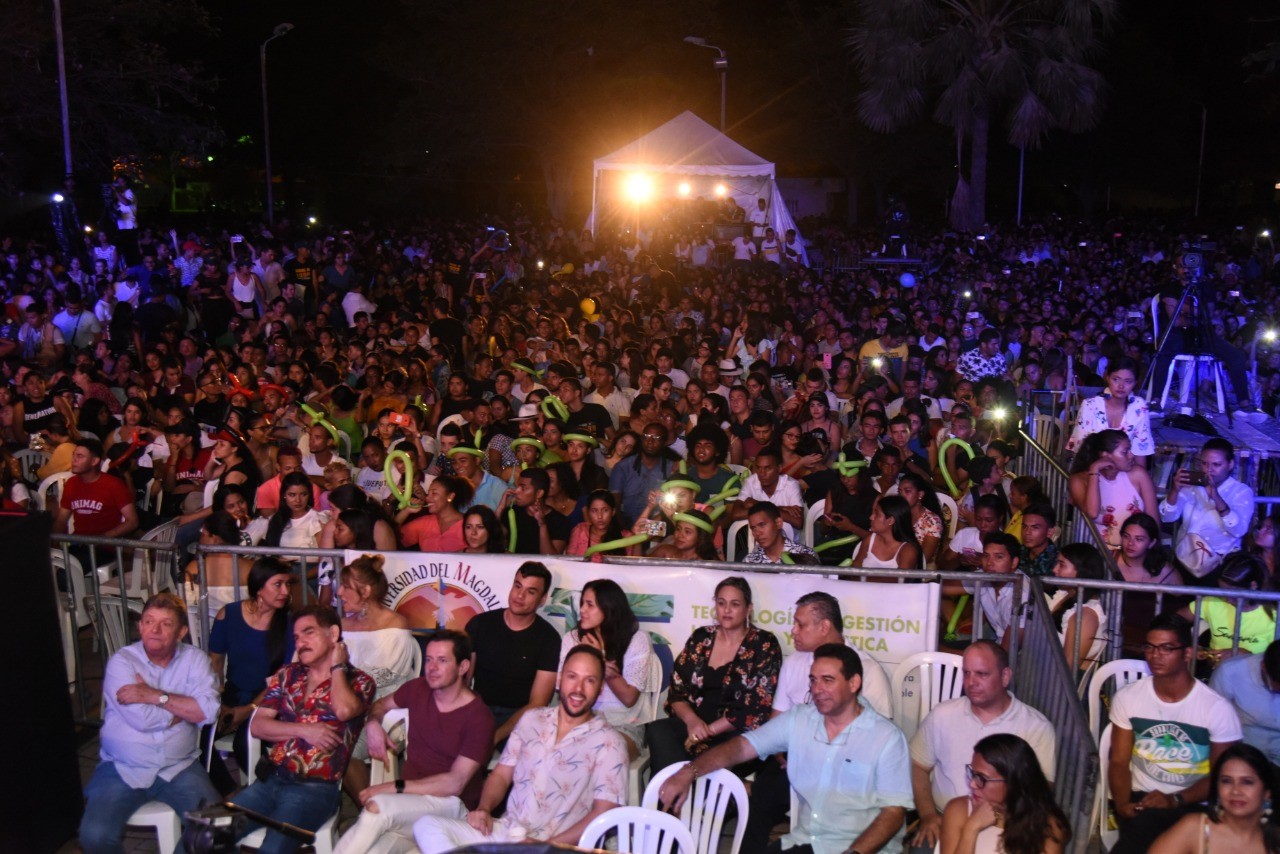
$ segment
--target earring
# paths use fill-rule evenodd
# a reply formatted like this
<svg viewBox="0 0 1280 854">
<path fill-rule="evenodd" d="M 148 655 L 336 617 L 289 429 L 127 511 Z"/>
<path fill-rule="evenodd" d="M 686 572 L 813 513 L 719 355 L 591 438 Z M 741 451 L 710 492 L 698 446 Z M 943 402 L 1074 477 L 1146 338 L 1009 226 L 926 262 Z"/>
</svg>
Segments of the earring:
<svg viewBox="0 0 1280 854">
<path fill-rule="evenodd" d="M 1264 801 L 1264 807 L 1261 820 L 1261 823 L 1266 824 L 1273 812 L 1271 799 L 1269 798 Z"/>
</svg>

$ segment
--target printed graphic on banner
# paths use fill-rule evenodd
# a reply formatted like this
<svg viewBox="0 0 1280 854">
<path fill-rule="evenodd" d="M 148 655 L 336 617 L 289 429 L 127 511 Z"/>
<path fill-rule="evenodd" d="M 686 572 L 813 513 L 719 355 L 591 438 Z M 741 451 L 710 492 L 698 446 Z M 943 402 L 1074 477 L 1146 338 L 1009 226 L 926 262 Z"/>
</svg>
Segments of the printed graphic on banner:
<svg viewBox="0 0 1280 854">
<path fill-rule="evenodd" d="M 805 594 L 820 591 L 833 595 L 840 604 L 846 643 L 871 655 L 889 670 L 913 653 L 937 649 L 937 584 L 898 585 L 830 579 L 807 574 L 740 572 L 686 567 L 671 563 L 608 565 L 552 558 L 541 558 L 553 576 L 553 588 L 541 612 L 561 633 L 576 627 L 582 586 L 592 579 L 610 577 L 623 588 L 640 623 L 657 645 L 679 652 L 694 629 L 714 622 L 713 598 L 716 584 L 733 574 L 745 578 L 753 590 L 753 620 L 759 628 L 773 633 L 787 653 L 793 650 L 792 630 L 795 602 Z M 512 555 L 453 555 L 397 552 L 384 554 L 389 588 L 386 605 L 406 615 L 414 628 L 464 628 L 471 617 L 483 611 L 505 607 L 515 573 L 526 558 Z M 361 553 L 347 552 L 348 562 Z"/>
</svg>

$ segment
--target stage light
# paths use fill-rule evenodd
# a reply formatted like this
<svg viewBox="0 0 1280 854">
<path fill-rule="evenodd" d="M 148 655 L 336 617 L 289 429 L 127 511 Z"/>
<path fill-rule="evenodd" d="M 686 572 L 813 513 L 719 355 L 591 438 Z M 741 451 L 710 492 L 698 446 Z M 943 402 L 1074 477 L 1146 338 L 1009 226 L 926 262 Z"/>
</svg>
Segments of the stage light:
<svg viewBox="0 0 1280 854">
<path fill-rule="evenodd" d="M 1275 343 L 1280 335 L 1275 329 L 1266 329 L 1263 334 L 1263 340 L 1267 343 Z"/>
<path fill-rule="evenodd" d="M 716 185 L 714 189 L 715 195 L 722 198 L 728 193 L 728 189 L 725 185 L 721 183 Z"/>
<path fill-rule="evenodd" d="M 314 225 L 317 223 L 317 219 L 315 216 L 312 216 L 308 217 L 308 224 L 310 225 Z"/>
<path fill-rule="evenodd" d="M 1260 232 L 1260 237 L 1264 239 L 1268 239 L 1271 237 L 1271 233 L 1269 229 L 1265 229 Z"/>
<path fill-rule="evenodd" d="M 678 186 L 678 194 L 683 197 L 687 197 L 691 194 L 692 190 L 691 184 L 688 182 L 681 182 Z"/>
<path fill-rule="evenodd" d="M 65 201 L 64 196 L 60 193 L 55 193 L 52 197 L 53 203 L 61 203 Z"/>
<path fill-rule="evenodd" d="M 962 295 L 963 295 L 964 299 L 971 299 L 973 295 L 971 290 L 965 290 Z"/>
<path fill-rule="evenodd" d="M 89 225 L 85 225 L 84 228 L 85 233 L 91 233 L 93 232 L 93 228 Z"/>
<path fill-rule="evenodd" d="M 644 173 L 633 173 L 626 178 L 625 187 L 627 197 L 633 202 L 638 203 L 647 201 L 653 196 L 654 184 L 652 177 Z"/>
</svg>

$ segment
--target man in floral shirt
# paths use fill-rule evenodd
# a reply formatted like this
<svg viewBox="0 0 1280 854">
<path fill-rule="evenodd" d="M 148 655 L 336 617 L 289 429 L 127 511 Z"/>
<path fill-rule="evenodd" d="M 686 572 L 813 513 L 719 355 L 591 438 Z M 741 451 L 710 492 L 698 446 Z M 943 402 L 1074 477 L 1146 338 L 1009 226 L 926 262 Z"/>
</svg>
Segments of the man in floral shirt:
<svg viewBox="0 0 1280 854">
<path fill-rule="evenodd" d="M 284 667 L 268 680 L 267 691 L 251 722 L 251 735 L 273 744 L 257 770 L 259 780 L 232 798 L 234 804 L 308 830 L 316 830 L 339 809 L 342 778 L 376 690 L 373 678 L 351 665 L 336 611 L 326 606 L 315 604 L 300 609 L 293 623 L 296 661 Z M 303 842 L 270 829 L 259 851 L 277 854 L 296 851 Z M 246 834 L 259 826 L 250 822 Z"/>
<path fill-rule="evenodd" d="M 1000 353 L 1001 337 L 998 330 L 987 328 L 980 333 L 978 347 L 963 354 L 958 361 L 956 370 L 968 381 L 977 382 L 986 377 L 1008 377 L 1008 367 L 1004 356 Z"/>
</svg>

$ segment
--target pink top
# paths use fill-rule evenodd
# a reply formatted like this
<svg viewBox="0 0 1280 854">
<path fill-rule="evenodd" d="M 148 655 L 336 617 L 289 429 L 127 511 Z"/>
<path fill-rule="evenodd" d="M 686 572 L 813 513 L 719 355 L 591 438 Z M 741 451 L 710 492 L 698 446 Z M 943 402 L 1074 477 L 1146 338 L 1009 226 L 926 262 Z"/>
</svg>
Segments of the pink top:
<svg viewBox="0 0 1280 854">
<path fill-rule="evenodd" d="M 597 544 L 590 542 L 590 524 L 586 522 L 581 522 L 572 529 L 566 549 L 565 554 L 573 556 L 585 555 L 587 547 Z M 638 556 L 637 547 L 631 545 L 624 550 L 616 550 L 610 553 L 616 554 L 621 553 L 631 556 Z M 602 562 L 602 553 L 595 553 L 588 559 L 593 562 Z M 632 531 L 624 529 L 619 538 L 626 538 L 632 536 Z"/>
<path fill-rule="evenodd" d="M 419 551 L 443 552 L 461 552 L 465 547 L 462 519 L 460 519 L 442 533 L 439 528 L 439 518 L 431 514 L 424 514 L 401 527 L 400 537 L 402 546 L 408 548 L 416 546 Z"/>
</svg>

